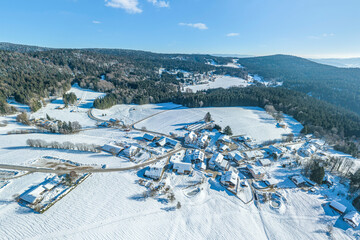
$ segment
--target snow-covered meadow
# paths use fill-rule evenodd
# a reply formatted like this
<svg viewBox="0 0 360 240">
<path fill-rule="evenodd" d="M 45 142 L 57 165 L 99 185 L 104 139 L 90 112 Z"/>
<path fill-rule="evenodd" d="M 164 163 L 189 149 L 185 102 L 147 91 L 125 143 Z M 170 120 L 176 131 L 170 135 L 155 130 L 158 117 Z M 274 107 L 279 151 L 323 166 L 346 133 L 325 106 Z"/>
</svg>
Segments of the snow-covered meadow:
<svg viewBox="0 0 360 240">
<path fill-rule="evenodd" d="M 95 127 L 96 122 L 88 117 L 87 112 L 93 105 L 94 100 L 99 97 L 105 96 L 105 94 L 86 89 L 82 89 L 76 84 L 67 92 L 74 92 L 79 100 L 75 106 L 70 106 L 67 108 L 61 109 L 65 105 L 61 97 L 49 103 L 44 107 L 39 110 L 35 113 L 31 114 L 31 118 L 42 118 L 46 119 L 46 115 L 47 115 L 58 120 L 65 121 L 78 121 L 83 128 Z"/>
<path fill-rule="evenodd" d="M 185 92 L 188 89 L 193 90 L 191 91 L 195 92 L 203 90 L 218 88 L 222 88 L 239 87 L 245 87 L 250 85 L 252 83 L 250 83 L 246 80 L 241 78 L 228 76 L 217 76 L 214 81 L 208 81 L 207 83 L 187 86 L 184 89 Z"/>
<path fill-rule="evenodd" d="M 287 116 L 285 118 L 288 128 L 284 129 L 276 126 L 276 120 L 262 109 L 255 107 L 217 107 L 195 108 L 186 108 L 184 107 L 165 112 L 145 120 L 135 125 L 137 128 L 145 127 L 149 130 L 156 131 L 166 134 L 171 132 L 183 135 L 187 132 L 182 128 L 187 125 L 203 119 L 206 113 L 210 112 L 216 124 L 220 125 L 223 128 L 228 125 L 231 127 L 234 135 L 244 135 L 251 136 L 258 143 L 260 143 L 268 140 L 281 139 L 283 134 L 293 133 L 298 136 L 302 128 L 302 125 L 291 117 Z"/>
</svg>

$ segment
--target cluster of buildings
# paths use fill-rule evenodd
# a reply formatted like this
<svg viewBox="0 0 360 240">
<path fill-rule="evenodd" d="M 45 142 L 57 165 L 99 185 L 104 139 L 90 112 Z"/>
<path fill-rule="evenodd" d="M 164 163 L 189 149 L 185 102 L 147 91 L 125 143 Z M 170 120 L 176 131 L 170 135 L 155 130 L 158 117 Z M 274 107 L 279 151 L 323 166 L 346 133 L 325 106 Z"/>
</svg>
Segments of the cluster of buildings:
<svg viewBox="0 0 360 240">
<path fill-rule="evenodd" d="M 119 144 L 114 144 L 108 143 L 110 144 L 105 144 L 101 149 L 114 155 L 114 156 L 118 156 L 122 155 L 130 159 L 140 152 L 140 148 L 134 145 L 129 144 L 127 145 L 122 145 L 124 144 L 118 145 Z"/>
<path fill-rule="evenodd" d="M 347 207 L 340 203 L 334 200 L 329 203 L 329 207 L 331 208 L 342 216 L 344 221 L 354 228 L 358 227 L 360 223 L 360 214 L 356 211 L 347 211 Z"/>
</svg>

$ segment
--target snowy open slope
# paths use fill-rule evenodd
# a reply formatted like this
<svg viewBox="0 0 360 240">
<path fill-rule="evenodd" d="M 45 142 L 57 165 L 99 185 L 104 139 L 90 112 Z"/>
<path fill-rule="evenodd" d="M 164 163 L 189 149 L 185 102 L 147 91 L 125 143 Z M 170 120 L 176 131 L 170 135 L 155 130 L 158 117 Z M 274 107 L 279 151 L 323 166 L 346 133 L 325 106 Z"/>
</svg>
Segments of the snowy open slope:
<svg viewBox="0 0 360 240">
<path fill-rule="evenodd" d="M 97 109 L 93 109 L 92 114 L 97 118 L 105 120 L 113 119 L 117 119 L 122 121 L 126 124 L 131 124 L 135 122 L 150 116 L 161 112 L 165 110 L 171 109 L 181 106 L 176 104 L 170 103 L 161 103 L 158 104 L 134 105 L 135 104 L 130 105 L 124 104 L 120 105 L 116 105 L 108 109 L 103 110 Z"/>
<path fill-rule="evenodd" d="M 304 192 L 295 190 L 286 190 L 283 194 L 287 198 L 287 203 L 283 212 L 279 212 L 264 204 L 258 208 L 252 203 L 245 205 L 213 180 L 204 183 L 199 194 L 193 197 L 186 196 L 183 190 L 189 183 L 189 177 L 175 175 L 171 177 L 171 182 L 175 189 L 175 194 L 177 201 L 181 202 L 182 206 L 180 210 L 170 210 L 171 203 L 164 204 L 156 199 L 139 200 L 134 197 L 142 193 L 144 188 L 134 183 L 137 178 L 137 172 L 94 174 L 69 194 L 43 214 L 35 214 L 20 206 L 6 196 L 14 190 L 19 190 L 24 188 L 14 182 L 12 187 L 0 192 L 2 203 L 0 207 L 0 236 L 4 236 L 8 239 L 154 239 L 289 239 L 295 240 L 312 239 L 328 239 L 327 230 L 328 223 L 335 221 L 336 217 L 326 215 L 321 205 L 325 200 L 319 195 L 309 195 Z M 355 239 L 346 235 L 339 229 L 334 229 L 335 239 Z M 30 180 L 30 175 L 26 180 Z"/>
<path fill-rule="evenodd" d="M 70 106 L 67 108 L 61 109 L 55 109 L 60 107 L 60 108 L 64 107 L 64 104 L 62 98 L 58 98 L 36 112 L 31 115 L 32 118 L 42 118 L 46 119 L 46 113 L 52 118 L 59 120 L 66 121 L 77 121 L 81 124 L 83 128 L 94 127 L 97 121 L 91 120 L 87 115 L 87 111 L 93 106 L 93 102 L 96 98 L 106 95 L 103 93 L 95 92 L 91 90 L 85 89 L 80 88 L 76 83 L 68 92 L 74 92 L 79 100 L 76 106 Z"/>
<path fill-rule="evenodd" d="M 302 130 L 302 125 L 292 118 L 287 116 L 285 119 L 289 127 L 285 129 L 277 127 L 275 119 L 268 114 L 261 108 L 249 107 L 211 107 L 207 108 L 182 108 L 168 111 L 150 118 L 137 124 L 136 127 L 146 127 L 148 130 L 157 131 L 167 134 L 173 132 L 182 135 L 186 132 L 182 128 L 187 125 L 203 119 L 206 113 L 210 112 L 216 124 L 218 124 L 222 127 L 229 125 L 232 129 L 234 135 L 247 135 L 252 137 L 259 143 L 269 140 L 281 139 L 282 134 L 292 133 L 297 134 Z"/>
<path fill-rule="evenodd" d="M 210 81 L 206 84 L 193 85 L 185 87 L 183 91 L 186 91 L 186 89 L 190 89 L 194 92 L 195 92 L 208 89 L 219 88 L 228 88 L 236 86 L 237 87 L 245 87 L 251 85 L 248 81 L 241 78 L 228 76 L 219 76 L 217 77 L 216 77 L 215 81 Z"/>
</svg>

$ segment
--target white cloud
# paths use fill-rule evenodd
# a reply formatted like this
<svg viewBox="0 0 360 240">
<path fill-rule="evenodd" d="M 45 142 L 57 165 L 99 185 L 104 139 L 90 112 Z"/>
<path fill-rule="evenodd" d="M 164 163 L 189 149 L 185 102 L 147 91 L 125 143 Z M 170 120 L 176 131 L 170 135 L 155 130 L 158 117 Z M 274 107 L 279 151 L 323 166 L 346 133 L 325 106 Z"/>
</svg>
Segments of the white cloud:
<svg viewBox="0 0 360 240">
<path fill-rule="evenodd" d="M 335 34 L 333 33 L 324 33 L 320 35 L 314 35 L 308 36 L 308 39 L 318 40 L 319 39 L 331 37 L 335 36 Z"/>
<path fill-rule="evenodd" d="M 101 22 L 99 21 L 93 20 L 92 23 L 95 24 L 101 24 Z"/>
<path fill-rule="evenodd" d="M 151 3 L 155 6 L 157 7 L 166 8 L 170 7 L 170 3 L 166 1 L 160 0 L 146 0 Z"/>
<path fill-rule="evenodd" d="M 229 33 L 225 36 L 230 37 L 240 36 L 239 35 L 239 33 Z"/>
<path fill-rule="evenodd" d="M 105 0 L 106 4 L 105 5 L 109 7 L 125 9 L 128 13 L 140 13 L 143 11 L 138 6 L 139 3 L 138 0 Z"/>
<path fill-rule="evenodd" d="M 186 26 L 196 28 L 201 30 L 205 30 L 209 28 L 205 25 L 207 24 L 201 23 L 179 23 L 180 26 Z"/>
</svg>

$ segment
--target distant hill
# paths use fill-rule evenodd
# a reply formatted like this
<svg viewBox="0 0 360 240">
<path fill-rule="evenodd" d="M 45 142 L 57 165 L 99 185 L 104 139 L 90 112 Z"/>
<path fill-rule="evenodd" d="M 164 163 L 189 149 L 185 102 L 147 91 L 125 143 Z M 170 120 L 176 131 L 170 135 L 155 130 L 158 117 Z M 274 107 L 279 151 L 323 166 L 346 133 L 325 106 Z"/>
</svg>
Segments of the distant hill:
<svg viewBox="0 0 360 240">
<path fill-rule="evenodd" d="M 360 68 L 360 58 L 347 58 L 343 59 L 337 58 L 327 58 L 323 59 L 308 59 L 310 60 L 319 63 L 333 66 L 337 67 L 346 68 Z"/>
<path fill-rule="evenodd" d="M 0 42 L 0 50 L 13 51 L 21 53 L 32 52 L 39 51 L 43 51 L 50 50 L 50 48 L 34 46 L 25 45 L 9 43 L 5 42 Z"/>
<path fill-rule="evenodd" d="M 306 93 L 311 96 L 331 103 L 343 107 L 360 114 L 360 69 L 356 68 L 341 68 L 317 63 L 303 58 L 286 55 L 274 55 L 270 56 L 249 58 L 240 58 L 239 63 L 246 67 L 249 72 L 254 74 L 258 74 L 268 80 L 274 79 L 278 81 L 283 81 L 283 86 L 287 88 Z"/>
</svg>

